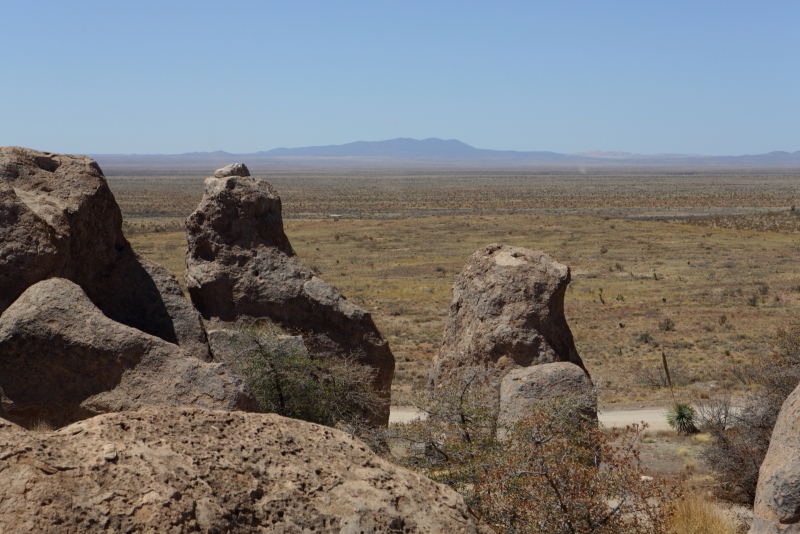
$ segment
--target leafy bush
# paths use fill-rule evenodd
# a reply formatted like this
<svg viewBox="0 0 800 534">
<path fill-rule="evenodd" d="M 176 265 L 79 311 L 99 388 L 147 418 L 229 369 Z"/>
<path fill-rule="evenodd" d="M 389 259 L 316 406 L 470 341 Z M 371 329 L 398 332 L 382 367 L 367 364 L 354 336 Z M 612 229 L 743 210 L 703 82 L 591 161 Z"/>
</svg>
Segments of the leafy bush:
<svg viewBox="0 0 800 534">
<path fill-rule="evenodd" d="M 639 334 L 636 338 L 639 343 L 649 344 L 653 342 L 653 338 L 651 334 L 648 332 L 643 332 Z"/>
<path fill-rule="evenodd" d="M 239 344 L 241 349 L 233 360 L 229 362 L 246 383 L 256 399 L 262 411 L 330 426 L 344 425 L 353 429 L 363 429 L 367 414 L 376 412 L 386 403 L 371 386 L 374 370 L 351 360 L 335 358 L 312 359 L 300 344 L 287 342 L 283 332 L 276 327 L 263 326 L 242 331 L 243 337 Z"/>
</svg>

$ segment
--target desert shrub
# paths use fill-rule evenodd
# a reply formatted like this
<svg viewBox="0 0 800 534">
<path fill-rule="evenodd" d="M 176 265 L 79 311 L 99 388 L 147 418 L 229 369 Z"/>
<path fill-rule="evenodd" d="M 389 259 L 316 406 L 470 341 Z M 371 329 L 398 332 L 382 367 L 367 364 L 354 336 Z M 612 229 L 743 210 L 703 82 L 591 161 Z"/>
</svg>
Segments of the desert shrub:
<svg viewBox="0 0 800 534">
<path fill-rule="evenodd" d="M 466 370 L 448 385 L 423 393 L 417 404 L 427 417 L 391 429 L 392 454 L 395 460 L 459 491 L 474 511 L 500 533 L 667 533 L 670 512 L 666 504 L 681 494 L 678 485 L 644 482 L 636 444 L 643 428 L 637 426 L 605 434 L 593 420 L 585 418 L 577 407 L 582 405 L 579 398 L 544 403 L 532 411 L 525 420 L 504 429 L 503 439 L 498 439 L 497 378 L 480 369 Z"/>
<path fill-rule="evenodd" d="M 660 321 L 658 325 L 660 330 L 665 332 L 670 331 L 675 331 L 675 323 L 671 318 L 667 317 Z"/>
<path fill-rule="evenodd" d="M 330 426 L 343 425 L 356 429 L 362 428 L 368 414 L 377 412 L 386 403 L 371 386 L 374 370 L 347 358 L 335 358 L 313 359 L 298 343 L 287 343 L 282 331 L 275 327 L 263 326 L 242 330 L 243 338 L 240 343 L 241 349 L 233 360 L 229 362 L 243 379 L 255 397 L 262 411 Z"/>
<path fill-rule="evenodd" d="M 756 391 L 749 396 L 740 408 L 734 407 L 729 399 L 717 399 L 698 404 L 697 418 L 700 429 L 711 434 L 714 440 L 703 452 L 704 459 L 715 472 L 720 483 L 718 496 L 737 502 L 750 503 L 754 500 L 759 468 L 766 454 L 774 425 L 783 402 L 797 385 L 800 380 L 800 327 L 789 331 L 779 331 L 776 337 L 776 351 L 759 363 L 746 367 L 751 376 L 745 378 L 748 382 L 757 385 Z"/>
<path fill-rule="evenodd" d="M 648 332 L 642 332 L 636 336 L 636 340 L 640 343 L 649 344 L 653 342 L 653 338 L 651 334 Z"/>
<path fill-rule="evenodd" d="M 691 405 L 684 403 L 676 403 L 667 411 L 667 423 L 680 434 L 688 435 L 698 433 L 696 425 L 696 413 L 694 409 Z"/>
</svg>

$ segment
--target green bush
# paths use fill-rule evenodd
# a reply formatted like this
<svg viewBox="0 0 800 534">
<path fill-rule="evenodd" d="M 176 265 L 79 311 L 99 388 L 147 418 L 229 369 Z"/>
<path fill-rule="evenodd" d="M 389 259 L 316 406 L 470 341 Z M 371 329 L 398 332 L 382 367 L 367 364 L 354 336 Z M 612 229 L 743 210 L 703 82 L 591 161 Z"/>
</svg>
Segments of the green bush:
<svg viewBox="0 0 800 534">
<path fill-rule="evenodd" d="M 286 337 L 279 328 L 266 326 L 241 331 L 243 335 L 239 344 L 241 349 L 233 361 L 229 362 L 243 379 L 255 397 L 262 411 L 329 426 L 344 425 L 351 428 L 363 428 L 368 414 L 377 412 L 386 403 L 371 386 L 375 370 L 346 358 L 312 359 L 300 344 L 287 342 Z"/>
</svg>

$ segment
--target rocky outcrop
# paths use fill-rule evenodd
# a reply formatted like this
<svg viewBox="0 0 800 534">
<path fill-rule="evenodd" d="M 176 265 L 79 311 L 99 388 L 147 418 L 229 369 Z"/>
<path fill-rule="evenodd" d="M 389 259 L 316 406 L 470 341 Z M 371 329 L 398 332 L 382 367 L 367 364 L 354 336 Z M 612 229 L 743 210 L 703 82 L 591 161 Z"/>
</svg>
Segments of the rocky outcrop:
<svg viewBox="0 0 800 534">
<path fill-rule="evenodd" d="M 554 403 L 569 403 L 569 409 L 573 409 L 589 420 L 597 421 L 597 396 L 592 382 L 583 369 L 569 362 L 555 362 L 511 370 L 503 379 L 500 388 L 500 400 L 498 426 L 505 430 L 529 416 L 536 407 L 545 407 Z"/>
<path fill-rule="evenodd" d="M 188 244 L 186 282 L 192 301 L 204 318 L 232 321 L 245 317 L 265 317 L 302 334 L 310 354 L 315 357 L 346 357 L 375 369 L 374 386 L 385 398 L 389 397 L 394 368 L 394 358 L 385 339 L 381 336 L 368 313 L 345 299 L 337 289 L 319 278 L 297 258 L 283 229 L 280 198 L 265 180 L 246 176 L 207 178 L 204 196 L 198 208 L 186 221 Z M 388 420 L 388 407 L 372 419 L 376 424 L 386 424 Z"/>
<path fill-rule="evenodd" d="M 562 361 L 570 362 L 584 369 L 564 314 L 564 295 L 570 280 L 570 269 L 544 253 L 511 246 L 492 244 L 476 252 L 469 258 L 454 285 L 450 311 L 439 353 L 433 360 L 429 376 L 429 385 L 436 386 L 447 380 L 454 370 L 463 367 L 492 367 L 506 372 L 519 367 Z"/>
<path fill-rule="evenodd" d="M 473 516 L 462 498 L 453 490 L 377 457 L 360 441 L 335 429 L 269 414 L 254 414 L 193 409 L 167 409 L 102 415 L 50 433 L 28 432 L 0 421 L 0 532 L 11 534 L 34 532 L 130 532 L 151 533 L 224 532 L 234 534 L 259 533 L 419 533 L 488 534 L 492 531 Z"/>
<path fill-rule="evenodd" d="M 57 427 L 103 412 L 138 409 L 150 405 L 192 405 L 225 410 L 257 410 L 255 402 L 242 383 L 224 364 L 201 362 L 175 345 L 109 319 L 89 299 L 79 286 L 65 279 L 53 278 L 31 285 L 0 317 L 0 416 L 27 425 L 41 421 Z"/>
<path fill-rule="evenodd" d="M 800 386 L 798 386 L 783 403 L 771 437 L 767 454 L 760 468 L 754 506 L 753 524 L 749 534 L 800 534 Z"/>
<path fill-rule="evenodd" d="M 65 278 L 81 286 L 92 301 L 111 319 L 183 346 L 198 358 L 210 359 L 200 317 L 185 298 L 174 298 L 177 281 L 166 270 L 137 256 L 123 235 L 121 213 L 97 163 L 88 157 L 53 154 L 16 147 L 1 147 L 0 152 L 0 314 L 29 287 L 39 281 L 53 277 Z"/>
</svg>

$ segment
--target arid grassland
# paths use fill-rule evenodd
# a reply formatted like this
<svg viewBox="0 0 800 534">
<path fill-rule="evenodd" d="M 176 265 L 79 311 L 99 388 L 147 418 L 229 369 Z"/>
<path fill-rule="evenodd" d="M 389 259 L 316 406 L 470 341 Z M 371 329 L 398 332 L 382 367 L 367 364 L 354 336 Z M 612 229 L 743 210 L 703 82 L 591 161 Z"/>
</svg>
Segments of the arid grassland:
<svg viewBox="0 0 800 534">
<path fill-rule="evenodd" d="M 261 173 L 282 196 L 287 234 L 300 257 L 355 302 L 372 312 L 381 331 L 388 337 L 398 361 L 395 385 L 397 394 L 424 383 L 429 360 L 436 351 L 447 316 L 451 286 L 468 255 L 491 241 L 543 250 L 572 268 L 573 279 L 566 297 L 566 313 L 584 363 L 600 387 L 602 406 L 640 406 L 667 398 L 659 370 L 662 349 L 668 358 L 681 394 L 690 398 L 748 391 L 748 365 L 770 351 L 775 331 L 800 322 L 800 251 L 797 215 L 789 209 L 800 201 L 800 176 L 789 173 L 766 175 L 733 174 L 621 176 L 498 173 L 494 175 L 464 172 L 459 174 L 373 175 Z M 182 280 L 185 243 L 181 220 L 193 210 L 202 195 L 202 177 L 111 177 L 109 183 L 124 212 L 126 233 L 137 251 L 167 266 Z M 756 221 L 780 221 L 762 228 Z"/>
</svg>

